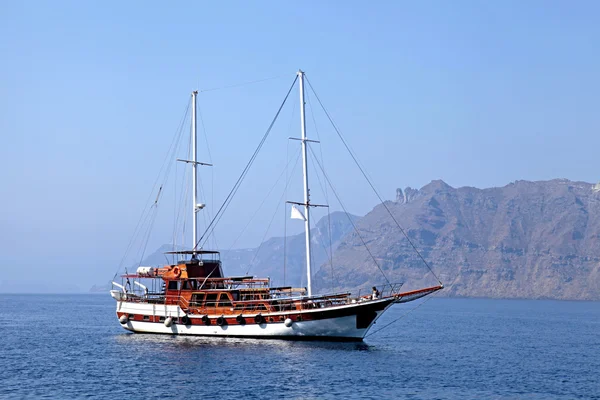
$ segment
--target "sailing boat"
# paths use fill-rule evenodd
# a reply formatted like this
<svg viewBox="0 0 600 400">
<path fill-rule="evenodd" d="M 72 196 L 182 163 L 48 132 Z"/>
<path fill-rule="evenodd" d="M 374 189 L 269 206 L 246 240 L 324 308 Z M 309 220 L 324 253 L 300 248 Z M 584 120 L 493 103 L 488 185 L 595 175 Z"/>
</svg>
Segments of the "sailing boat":
<svg viewBox="0 0 600 400">
<path fill-rule="evenodd" d="M 304 220 L 307 288 L 270 287 L 270 279 L 247 276 L 226 277 L 223 273 L 219 252 L 198 248 L 197 213 L 205 206 L 197 200 L 197 167 L 205 164 L 197 161 L 196 130 L 196 92 L 192 92 L 192 160 L 179 160 L 192 166 L 192 231 L 194 247 L 190 250 L 174 251 L 167 254 L 177 254 L 186 260 L 161 267 L 139 267 L 135 274 L 122 274 L 122 284 L 114 282 L 110 294 L 116 301 L 116 315 L 122 327 L 132 332 L 230 337 L 361 341 L 378 318 L 394 304 L 416 300 L 442 289 L 443 284 L 401 293 L 401 284 L 390 284 L 382 286 L 365 295 L 354 296 L 350 293 L 315 295 L 312 288 L 311 255 L 310 208 L 318 205 L 310 203 L 308 177 L 307 142 L 305 120 L 305 73 L 299 70 L 296 78 L 299 82 L 302 157 L 304 198 L 302 202 L 292 202 L 292 217 Z"/>
</svg>

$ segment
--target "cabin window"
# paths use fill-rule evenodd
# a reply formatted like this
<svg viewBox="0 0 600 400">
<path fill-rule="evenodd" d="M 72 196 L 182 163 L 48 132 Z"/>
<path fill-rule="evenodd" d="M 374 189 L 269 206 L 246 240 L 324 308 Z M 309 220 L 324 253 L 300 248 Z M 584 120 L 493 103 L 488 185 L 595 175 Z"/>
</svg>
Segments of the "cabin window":
<svg viewBox="0 0 600 400">
<path fill-rule="evenodd" d="M 227 293 L 221 293 L 220 296 L 218 306 L 221 307 L 231 307 L 232 304 L 230 299 Z"/>
<path fill-rule="evenodd" d="M 169 281 L 168 288 L 168 290 L 178 290 L 178 281 Z"/>
<path fill-rule="evenodd" d="M 165 318 L 166 317 L 163 316 L 159 317 L 159 322 L 164 322 Z"/>
<path fill-rule="evenodd" d="M 199 306 L 202 302 L 204 298 L 204 294 L 202 293 L 195 293 L 194 295 L 193 293 L 191 300 L 191 304 L 196 305 L 194 306 Z"/>
<path fill-rule="evenodd" d="M 182 290 L 197 290 L 197 280 L 188 280 L 182 282 Z"/>
<path fill-rule="evenodd" d="M 143 318 L 144 321 L 149 321 L 150 317 L 148 315 L 144 315 Z"/>
<path fill-rule="evenodd" d="M 205 305 L 207 307 L 213 307 L 216 305 L 217 297 L 218 294 L 216 293 L 208 293 L 206 294 Z"/>
</svg>

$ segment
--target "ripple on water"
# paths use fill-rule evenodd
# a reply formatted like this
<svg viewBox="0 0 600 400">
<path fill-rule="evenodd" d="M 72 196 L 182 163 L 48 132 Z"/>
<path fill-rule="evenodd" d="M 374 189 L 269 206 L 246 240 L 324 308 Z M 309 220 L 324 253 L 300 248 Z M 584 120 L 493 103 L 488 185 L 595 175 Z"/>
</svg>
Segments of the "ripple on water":
<svg viewBox="0 0 600 400">
<path fill-rule="evenodd" d="M 108 295 L 1 295 L 0 334 L 2 341 L 0 356 L 0 398 L 105 398 L 154 399 L 190 397 L 230 398 L 235 397 L 309 399 L 345 398 L 446 399 L 549 399 L 593 398 L 599 394 L 600 349 L 598 336 L 600 303 L 463 299 L 435 299 L 363 343 L 302 342 L 131 334 L 122 329 L 115 318 L 114 303 Z M 376 329 L 397 318 L 414 305 L 395 305 L 376 325 Z"/>
</svg>

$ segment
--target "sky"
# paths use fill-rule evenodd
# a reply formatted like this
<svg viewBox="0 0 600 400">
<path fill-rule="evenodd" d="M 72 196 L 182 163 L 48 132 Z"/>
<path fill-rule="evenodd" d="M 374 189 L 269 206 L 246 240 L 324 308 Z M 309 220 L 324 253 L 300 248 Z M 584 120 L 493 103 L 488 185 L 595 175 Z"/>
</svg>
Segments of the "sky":
<svg viewBox="0 0 600 400">
<path fill-rule="evenodd" d="M 556 178 L 597 182 L 600 114 L 598 110 L 600 27 L 597 22 L 600 5 L 594 1 L 533 1 L 438 1 L 416 2 L 395 1 L 221 2 L 181 2 L 167 5 L 157 2 L 3 2 L 0 6 L 0 160 L 0 291 L 87 291 L 92 284 L 107 282 L 117 271 L 140 216 L 157 194 L 151 190 L 166 157 L 186 155 L 182 146 L 176 154 L 167 152 L 189 104 L 191 90 L 199 90 L 198 106 L 201 116 L 199 158 L 215 165 L 201 169 L 202 198 L 207 204 L 200 226 L 220 206 L 269 125 L 299 69 L 304 70 L 314 89 L 385 199 L 394 199 L 396 187 L 421 187 L 438 178 L 453 186 L 498 187 L 516 180 L 544 180 Z M 295 87 L 258 159 L 220 223 L 210 244 L 223 249 L 255 246 L 265 237 L 283 234 L 283 200 L 302 200 L 300 169 L 291 170 L 299 145 L 287 138 L 299 136 L 298 93 Z M 349 212 L 364 216 L 378 203 L 348 157 L 311 92 L 307 93 L 307 136 L 322 142 L 312 145 Z M 172 240 L 180 199 L 164 194 L 147 245 L 148 253 Z M 329 203 L 331 211 L 342 209 L 330 192 L 321 191 L 313 161 L 310 171 L 313 202 Z M 176 165 L 165 187 L 180 195 L 186 166 Z M 182 143 L 189 141 L 189 121 L 184 121 Z M 287 232 L 300 232 L 303 224 L 292 221 Z M 282 191 L 289 176 L 289 192 Z"/>
</svg>

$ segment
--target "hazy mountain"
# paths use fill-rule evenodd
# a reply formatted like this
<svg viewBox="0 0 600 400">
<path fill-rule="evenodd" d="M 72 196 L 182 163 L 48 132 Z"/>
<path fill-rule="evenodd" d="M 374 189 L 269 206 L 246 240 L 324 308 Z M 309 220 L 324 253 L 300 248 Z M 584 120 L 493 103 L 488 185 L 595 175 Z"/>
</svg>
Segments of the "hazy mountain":
<svg viewBox="0 0 600 400">
<path fill-rule="evenodd" d="M 305 234 L 301 233 L 296 235 L 288 236 L 286 248 L 285 279 L 284 278 L 284 237 L 276 237 L 266 240 L 257 248 L 227 250 L 221 251 L 224 273 L 229 276 L 252 275 L 272 278 L 274 284 L 302 287 L 306 286 L 305 251 Z M 334 252 L 343 237 L 352 230 L 352 223 L 357 221 L 359 217 L 341 212 L 333 212 L 328 216 L 322 217 L 311 231 L 312 249 L 312 257 L 315 270 L 323 263 L 327 263 L 330 245 Z M 173 245 L 165 244 L 144 259 L 140 265 L 156 266 L 171 263 L 174 257 L 163 253 L 173 250 Z M 130 272 L 137 268 L 137 264 L 130 268 Z M 331 244 L 329 238 L 329 229 L 331 229 Z"/>
<path fill-rule="evenodd" d="M 439 295 L 516 298 L 600 299 L 600 193 L 598 185 L 557 179 L 537 182 L 518 181 L 499 188 L 478 189 L 470 187 L 454 188 L 441 181 L 434 181 L 420 189 L 398 189 L 396 200 L 385 203 L 426 260 L 447 286 Z M 320 220 L 312 231 L 314 272 L 313 279 L 315 291 L 345 290 L 384 284 L 385 280 L 363 245 L 364 241 L 389 280 L 393 282 L 404 282 L 407 290 L 437 283 L 381 204 L 362 218 L 351 216 L 360 234 L 356 233 L 346 215 L 338 212 L 331 214 L 333 259 L 333 269 L 325 249 L 329 249 L 327 216 Z M 223 251 L 222 258 L 226 275 L 245 275 L 270 276 L 276 286 L 284 283 L 283 237 L 266 240 L 259 248 Z M 287 237 L 285 284 L 305 287 L 304 234 Z M 144 260 L 143 264 L 154 265 L 166 263 L 164 252 L 173 249 L 168 244 Z"/>
<path fill-rule="evenodd" d="M 385 203 L 433 269 L 448 286 L 455 278 L 454 284 L 443 292 L 444 295 L 519 298 L 600 299 L 600 194 L 592 184 L 559 179 L 539 182 L 519 181 L 500 188 L 478 189 L 470 187 L 453 188 L 442 181 L 434 181 L 419 190 L 412 189 L 398 190 L 397 200 Z M 406 282 L 406 289 L 437 283 L 401 233 L 382 205 L 378 206 L 356 223 L 360 234 L 391 282 Z M 365 249 L 357 233 L 351 233 L 341 240 L 334 255 L 336 287 L 348 289 L 386 282 Z M 331 286 L 329 269 L 321 268 L 314 279 L 321 288 Z"/>
<path fill-rule="evenodd" d="M 248 273 L 259 276 L 271 277 L 274 283 L 279 285 L 283 284 L 300 287 L 306 286 L 305 247 L 305 235 L 302 233 L 288 237 L 286 246 L 285 279 L 284 278 L 284 237 L 276 237 L 266 240 L 259 248 L 224 251 L 221 255 L 226 275 L 244 275 Z M 329 217 L 322 217 L 311 231 L 312 251 L 312 261 L 315 271 L 323 264 L 328 262 L 330 244 L 334 253 L 342 238 L 352 230 L 352 223 L 358 221 L 359 217 L 341 212 L 332 212 Z M 331 244 L 329 238 L 329 229 L 331 229 Z"/>
</svg>

